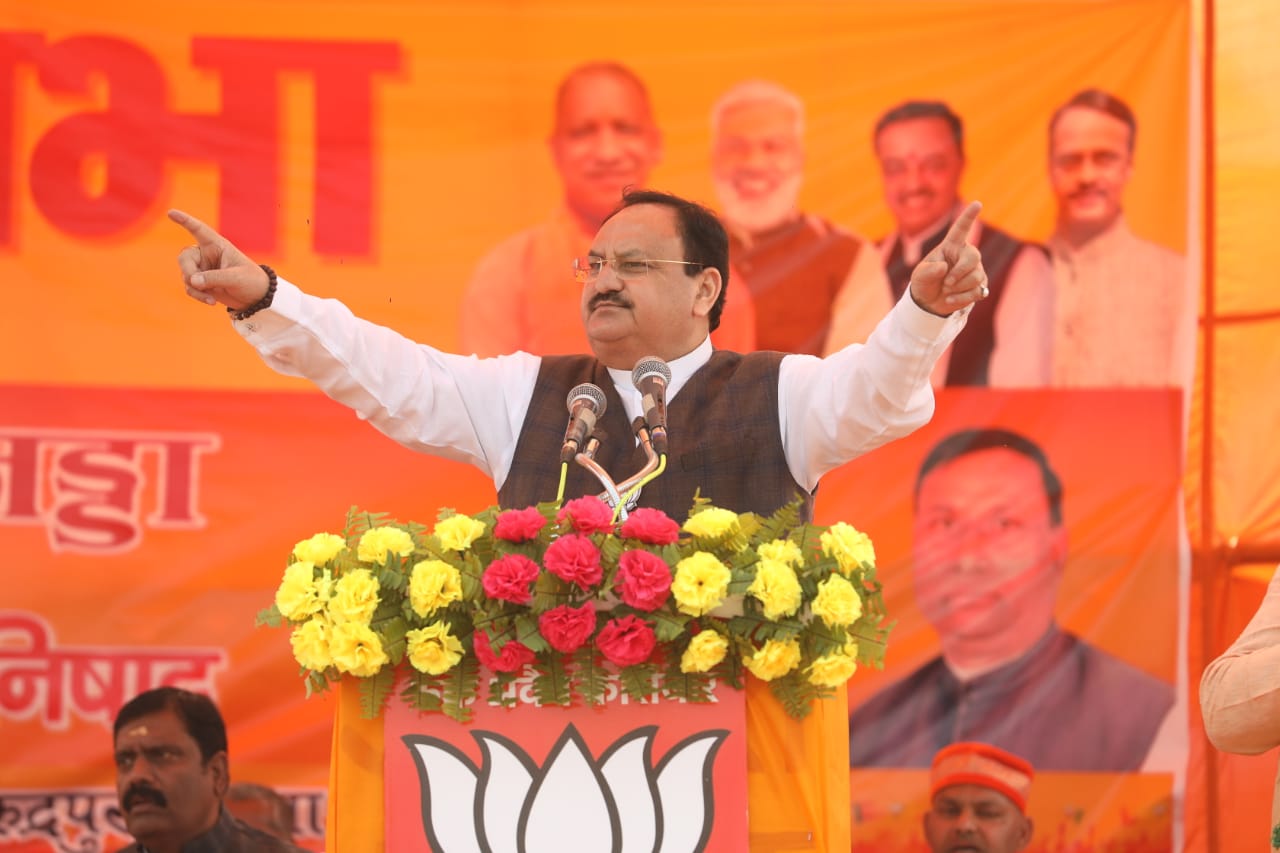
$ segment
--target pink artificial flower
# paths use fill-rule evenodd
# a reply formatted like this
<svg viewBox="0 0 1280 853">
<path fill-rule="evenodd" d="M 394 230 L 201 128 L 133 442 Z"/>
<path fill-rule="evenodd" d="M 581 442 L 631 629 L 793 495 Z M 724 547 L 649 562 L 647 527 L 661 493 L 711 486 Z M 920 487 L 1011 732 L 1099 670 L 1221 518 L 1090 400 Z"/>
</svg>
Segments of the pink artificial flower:
<svg viewBox="0 0 1280 853">
<path fill-rule="evenodd" d="M 611 531 L 613 527 L 613 510 L 596 496 L 587 496 L 569 501 L 562 507 L 557 516 L 558 522 L 563 522 L 568 518 L 572 526 L 577 532 L 586 534 Z"/>
<path fill-rule="evenodd" d="M 596 644 L 606 659 L 620 667 L 632 666 L 647 661 L 651 655 L 656 645 L 656 638 L 650 625 L 633 613 L 608 622 L 601 630 L 596 639 Z"/>
<path fill-rule="evenodd" d="M 531 586 L 538 576 L 539 570 L 537 563 L 522 555 L 514 554 L 501 557 L 492 561 L 484 571 L 481 579 L 484 592 L 489 598 L 503 600 L 518 604 L 528 604 L 532 599 Z"/>
<path fill-rule="evenodd" d="M 526 542 L 534 539 L 546 524 L 547 520 L 536 508 L 530 507 L 525 509 L 504 511 L 498 515 L 494 529 L 494 537 L 514 543 Z"/>
<path fill-rule="evenodd" d="M 621 535 L 626 538 L 633 538 L 650 545 L 664 545 L 676 543 L 679 535 L 679 525 L 662 511 L 651 508 L 639 508 L 631 512 L 621 528 Z"/>
<path fill-rule="evenodd" d="M 485 631 L 474 631 L 473 638 L 475 655 L 482 665 L 494 672 L 518 672 L 525 665 L 535 660 L 535 654 L 527 647 L 514 639 L 506 642 L 499 653 L 495 654 L 492 648 L 490 639 Z"/>
<path fill-rule="evenodd" d="M 548 572 L 567 582 L 575 584 L 584 590 L 589 589 L 600 583 L 603 575 L 600 550 L 587 537 L 576 534 L 568 534 L 558 538 L 547 548 L 543 560 Z"/>
<path fill-rule="evenodd" d="M 652 611 L 662 606 L 669 598 L 672 579 L 670 568 L 662 558 L 645 550 L 628 550 L 619 557 L 619 568 L 616 578 L 622 601 L 630 606 L 643 611 Z"/>
<path fill-rule="evenodd" d="M 565 653 L 574 652 L 584 644 L 595 630 L 596 618 L 594 607 L 589 603 L 577 608 L 568 605 L 561 605 L 545 612 L 539 618 L 539 629 L 541 634 L 555 650 Z"/>
</svg>

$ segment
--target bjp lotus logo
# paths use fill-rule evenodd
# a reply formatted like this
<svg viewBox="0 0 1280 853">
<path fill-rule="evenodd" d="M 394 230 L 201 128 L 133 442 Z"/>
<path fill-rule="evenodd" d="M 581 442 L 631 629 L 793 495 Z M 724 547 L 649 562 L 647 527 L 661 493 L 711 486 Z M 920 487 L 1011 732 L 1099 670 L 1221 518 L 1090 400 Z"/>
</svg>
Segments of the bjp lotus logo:
<svg viewBox="0 0 1280 853">
<path fill-rule="evenodd" d="M 402 736 L 415 761 L 421 786 L 421 806 L 424 831 L 434 850 L 444 853 L 560 853 L 566 849 L 588 853 L 693 853 L 704 850 L 711 835 L 714 809 L 711 767 L 728 730 L 709 730 L 686 737 L 654 764 L 652 750 L 656 726 L 637 728 L 618 739 L 594 759 L 576 728 L 570 724 L 556 741 L 541 768 L 512 740 L 488 730 L 471 732 L 483 754 L 480 768 L 448 741 L 422 735 Z"/>
</svg>

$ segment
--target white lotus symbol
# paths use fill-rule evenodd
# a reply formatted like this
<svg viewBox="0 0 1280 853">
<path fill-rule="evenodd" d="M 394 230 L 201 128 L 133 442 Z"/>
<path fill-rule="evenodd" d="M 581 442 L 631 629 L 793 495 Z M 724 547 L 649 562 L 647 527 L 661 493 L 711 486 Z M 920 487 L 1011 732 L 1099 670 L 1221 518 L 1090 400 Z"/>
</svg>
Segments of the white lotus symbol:
<svg viewBox="0 0 1280 853">
<path fill-rule="evenodd" d="M 715 755 L 728 730 L 711 730 L 694 734 L 677 744 L 654 766 L 650 757 L 657 726 L 642 727 L 624 735 L 593 760 L 576 728 L 569 724 L 554 745 L 541 769 L 514 741 L 493 732 L 473 731 L 484 761 L 478 770 L 470 759 L 447 741 L 422 735 L 405 735 L 402 739 L 413 755 L 420 779 L 423 824 L 427 839 L 437 853 L 557 853 L 571 849 L 578 853 L 695 853 L 705 849 L 711 834 L 714 810 L 712 770 Z"/>
</svg>

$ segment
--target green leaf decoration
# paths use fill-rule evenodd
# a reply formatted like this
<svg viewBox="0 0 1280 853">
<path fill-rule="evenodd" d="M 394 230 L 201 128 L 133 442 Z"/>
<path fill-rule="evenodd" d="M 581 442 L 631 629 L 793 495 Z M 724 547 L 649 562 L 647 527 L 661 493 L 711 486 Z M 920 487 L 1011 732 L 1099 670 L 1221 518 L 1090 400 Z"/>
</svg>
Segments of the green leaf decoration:
<svg viewBox="0 0 1280 853">
<path fill-rule="evenodd" d="M 538 578 L 534 586 L 534 595 L 530 607 L 533 612 L 542 613 L 555 607 L 570 602 L 570 585 L 550 573 L 543 572 Z"/>
<path fill-rule="evenodd" d="M 706 673 L 685 673 L 681 671 L 679 657 L 674 655 L 664 672 L 662 681 L 664 698 L 680 700 L 693 703 L 707 703 L 711 701 L 711 676 Z"/>
<path fill-rule="evenodd" d="M 788 714 L 797 719 L 804 719 L 812 710 L 813 701 L 819 696 L 820 690 L 803 678 L 796 670 L 769 683 L 771 693 L 781 703 Z"/>
<path fill-rule="evenodd" d="M 374 573 L 381 588 L 406 594 L 409 581 L 409 573 L 398 567 L 390 569 L 386 568 Z"/>
<path fill-rule="evenodd" d="M 603 665 L 598 654 L 591 645 L 587 644 L 579 648 L 573 655 L 574 668 L 578 690 L 588 703 L 595 705 L 603 704 L 608 686 L 610 673 Z"/>
<path fill-rule="evenodd" d="M 471 706 L 477 698 L 480 664 L 474 657 L 466 656 L 451 670 L 437 679 L 443 687 L 443 712 L 451 718 L 464 723 L 469 722 L 472 714 Z"/>
<path fill-rule="evenodd" d="M 650 702 L 656 692 L 654 683 L 655 667 L 650 664 L 641 664 L 624 668 L 620 674 L 620 680 L 624 692 L 630 699 L 640 702 Z"/>
<path fill-rule="evenodd" d="M 685 614 L 661 610 L 648 614 L 658 643 L 671 643 L 678 639 L 688 627 L 691 617 Z"/>
<path fill-rule="evenodd" d="M 527 647 L 536 654 L 550 651 L 550 647 L 539 631 L 537 619 L 529 614 L 523 614 L 516 617 L 514 621 L 516 634 L 515 639 Z"/>
<path fill-rule="evenodd" d="M 495 673 L 490 680 L 487 690 L 489 704 L 510 708 L 515 707 L 517 700 L 515 696 L 507 694 L 508 687 L 514 682 L 517 676 L 512 673 Z"/>
<path fill-rule="evenodd" d="M 606 566 L 616 566 L 621 555 L 626 549 L 623 540 L 612 536 L 605 539 L 602 543 L 598 543 L 600 547 L 602 563 Z"/>
<path fill-rule="evenodd" d="M 391 667 L 385 667 L 373 676 L 360 679 L 359 691 L 362 717 L 370 719 L 376 718 L 380 715 L 388 699 L 393 691 L 395 676 L 395 670 Z"/>
<path fill-rule="evenodd" d="M 410 708 L 423 712 L 439 712 L 443 710 L 443 702 L 432 677 L 412 669 L 400 697 Z"/>
<path fill-rule="evenodd" d="M 761 521 L 752 539 L 757 545 L 779 540 L 784 540 L 789 538 L 792 531 L 801 526 L 801 512 L 803 504 L 799 498 L 784 506 L 767 519 Z"/>
<path fill-rule="evenodd" d="M 382 640 L 383 649 L 390 659 L 393 668 L 403 660 L 407 649 L 406 635 L 410 627 L 408 622 L 401 616 L 397 614 L 390 618 L 371 624 Z"/>
<path fill-rule="evenodd" d="M 255 627 L 261 627 L 265 626 L 273 628 L 279 628 L 285 621 L 276 604 L 273 603 L 271 606 L 259 611 L 255 619 Z"/>
<path fill-rule="evenodd" d="M 328 688 L 329 684 L 329 680 L 324 673 L 320 672 L 303 669 L 304 682 L 305 686 L 306 696 L 308 698 L 315 694 L 325 692 Z"/>
<path fill-rule="evenodd" d="M 541 661 L 533 682 L 533 689 L 539 703 L 544 706 L 558 705 L 566 707 L 573 703 L 569 675 L 564 664 L 564 656 L 554 652 Z"/>
</svg>

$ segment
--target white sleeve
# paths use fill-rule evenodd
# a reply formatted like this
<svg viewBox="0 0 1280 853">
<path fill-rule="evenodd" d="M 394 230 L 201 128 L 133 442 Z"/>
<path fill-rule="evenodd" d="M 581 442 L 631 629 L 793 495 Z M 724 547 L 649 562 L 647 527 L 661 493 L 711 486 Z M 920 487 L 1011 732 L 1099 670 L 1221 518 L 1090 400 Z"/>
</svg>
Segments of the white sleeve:
<svg viewBox="0 0 1280 853">
<path fill-rule="evenodd" d="M 309 379 L 329 397 L 349 407 L 384 434 L 412 450 L 472 464 L 489 475 L 500 489 L 509 471 L 519 433 L 531 399 L 541 359 L 526 353 L 484 359 L 445 353 L 410 340 L 389 329 L 359 319 L 337 300 L 313 298 L 281 278 L 271 307 L 233 325 L 277 373 Z"/>
<path fill-rule="evenodd" d="M 988 383 L 991 387 L 1020 388 L 1046 387 L 1051 383 L 1054 330 L 1053 321 L 1055 289 L 1052 267 L 1044 253 L 1034 246 L 1025 246 L 1013 260 L 995 316 L 994 341 Z"/>
<path fill-rule="evenodd" d="M 1199 698 L 1206 732 L 1213 745 L 1221 751 L 1243 754 L 1259 754 L 1280 745 L 1280 569 L 1276 569 L 1262 602 L 1246 627 L 1232 645 L 1207 666 L 1201 677 Z"/>
<path fill-rule="evenodd" d="M 912 432 L 931 418 L 935 402 L 929 376 L 936 361 L 964 325 L 971 307 L 967 306 L 944 318 L 925 311 L 915 304 L 908 291 L 871 333 L 866 344 L 853 344 L 824 358 L 793 354 L 782 358 L 779 381 L 779 416 L 788 467 L 798 484 L 811 491 L 825 473 L 880 445 Z"/>
</svg>

